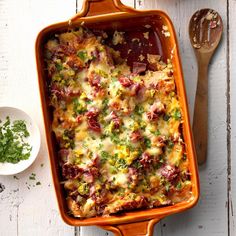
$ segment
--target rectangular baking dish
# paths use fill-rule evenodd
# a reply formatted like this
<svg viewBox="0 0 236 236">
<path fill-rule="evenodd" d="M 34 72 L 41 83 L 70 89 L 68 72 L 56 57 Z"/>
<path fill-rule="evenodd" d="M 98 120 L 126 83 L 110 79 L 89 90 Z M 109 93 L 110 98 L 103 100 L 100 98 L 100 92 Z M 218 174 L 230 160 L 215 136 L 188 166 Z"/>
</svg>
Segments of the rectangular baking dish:
<svg viewBox="0 0 236 236">
<path fill-rule="evenodd" d="M 176 213 L 181 212 L 192 207 L 197 203 L 199 196 L 199 183 L 195 152 L 191 130 L 182 70 L 181 65 L 177 41 L 173 25 L 169 17 L 163 12 L 158 10 L 144 11 L 139 11 L 124 5 L 118 0 L 85 0 L 83 6 L 82 11 L 68 21 L 51 25 L 42 30 L 39 34 L 36 41 L 36 60 L 37 64 L 39 88 L 40 92 L 47 142 L 51 166 L 52 175 L 56 194 L 60 212 L 63 219 L 67 224 L 75 226 L 81 226 L 96 225 L 113 232 L 117 235 L 125 235 L 129 236 L 136 235 L 152 235 L 154 224 L 164 217 Z M 69 215 L 65 199 L 65 193 L 62 184 L 60 184 L 61 176 L 57 155 L 55 138 L 53 134 L 51 126 L 52 118 L 52 112 L 48 104 L 47 88 L 46 84 L 47 76 L 44 67 L 43 50 L 43 46 L 47 39 L 56 33 L 66 31 L 80 25 L 93 29 L 106 30 L 118 30 L 123 31 L 130 30 L 136 31 L 144 25 L 152 26 L 156 39 L 154 47 L 142 50 L 149 50 L 148 53 L 159 54 L 165 59 L 172 58 L 174 76 L 178 94 L 182 109 L 184 122 L 183 123 L 183 134 L 186 145 L 186 150 L 190 165 L 189 168 L 191 175 L 193 198 L 186 202 L 182 202 L 175 205 L 152 209 L 134 211 L 115 216 L 90 218 L 86 219 L 79 219 Z M 162 31 L 168 29 L 167 35 Z"/>
</svg>

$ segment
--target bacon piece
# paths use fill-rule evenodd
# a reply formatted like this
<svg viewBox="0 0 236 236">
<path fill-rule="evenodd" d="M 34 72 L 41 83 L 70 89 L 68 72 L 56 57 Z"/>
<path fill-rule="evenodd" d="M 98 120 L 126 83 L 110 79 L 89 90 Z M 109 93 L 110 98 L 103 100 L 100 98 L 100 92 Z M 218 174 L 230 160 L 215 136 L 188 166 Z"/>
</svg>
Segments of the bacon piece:
<svg viewBox="0 0 236 236">
<path fill-rule="evenodd" d="M 119 111 L 121 107 L 120 108 L 120 103 L 116 102 L 112 102 L 114 103 L 110 104 L 110 107 L 115 110 Z"/>
<path fill-rule="evenodd" d="M 107 61 L 108 65 L 110 65 L 112 68 L 114 65 L 114 63 L 112 55 L 109 48 L 107 47 L 105 47 Z"/>
<path fill-rule="evenodd" d="M 81 92 L 79 89 L 80 88 L 72 88 L 74 89 L 70 88 L 65 88 L 65 91 L 63 95 L 65 98 L 69 98 L 77 96 L 79 96 Z"/>
<path fill-rule="evenodd" d="M 68 56 L 69 56 L 76 53 L 76 50 L 73 45 L 60 45 L 56 53 L 58 56 L 58 52 L 60 56 L 61 52 L 62 53 Z"/>
<path fill-rule="evenodd" d="M 100 132 L 101 130 L 100 124 L 99 124 L 97 120 L 93 119 L 89 119 L 87 120 L 89 128 L 94 131 L 96 132 Z"/>
<path fill-rule="evenodd" d="M 87 118 L 89 119 L 96 118 L 97 117 L 99 113 L 97 109 L 95 108 L 91 108 L 86 114 Z"/>
<path fill-rule="evenodd" d="M 119 79 L 119 83 L 120 82 L 122 86 L 126 87 L 130 87 L 133 83 L 133 81 L 127 77 L 120 77 Z"/>
<path fill-rule="evenodd" d="M 72 55 L 68 57 L 67 65 L 69 65 L 72 69 L 76 70 L 80 70 L 78 69 L 83 68 L 83 64 L 84 64 L 76 55 Z"/>
<path fill-rule="evenodd" d="M 152 159 L 151 155 L 147 154 L 149 153 L 144 152 L 141 157 L 140 162 L 144 168 L 145 168 L 149 167 L 152 161 Z"/>
<path fill-rule="evenodd" d="M 133 167 L 129 167 L 128 170 L 128 176 L 130 177 L 128 177 L 131 184 L 133 184 L 135 186 L 138 182 L 138 171 L 137 169 Z"/>
<path fill-rule="evenodd" d="M 76 118 L 77 123 L 80 124 L 81 124 L 83 116 L 82 115 L 78 115 Z"/>
<path fill-rule="evenodd" d="M 165 93 L 168 94 L 173 91 L 175 91 L 175 84 L 173 79 L 169 79 L 171 80 L 161 80 L 156 84 L 155 89 L 156 89 Z"/>
<path fill-rule="evenodd" d="M 168 165 L 163 166 L 161 169 L 161 175 L 165 177 L 168 181 L 171 181 L 175 180 L 178 176 L 179 171 L 177 167 L 173 166 L 166 164 Z"/>
<path fill-rule="evenodd" d="M 142 139 L 142 136 L 140 131 L 138 130 L 134 131 L 131 133 L 131 140 L 132 142 L 136 142 Z"/>
<path fill-rule="evenodd" d="M 64 164 L 62 167 L 62 174 L 65 178 L 70 179 L 75 179 L 79 177 L 80 177 L 83 172 L 83 169 L 71 164 Z"/>
<path fill-rule="evenodd" d="M 139 208 L 143 207 L 147 207 L 149 205 L 148 202 L 147 198 L 144 196 L 139 196 L 134 200 L 132 202 L 132 200 L 124 202 L 122 206 L 124 207 L 121 207 L 125 210 L 130 210 Z"/>
<path fill-rule="evenodd" d="M 60 149 L 58 153 L 59 156 L 62 162 L 65 163 L 67 160 L 69 154 L 69 150 L 67 149 Z"/>
<path fill-rule="evenodd" d="M 113 110 L 110 115 L 111 115 L 111 119 L 114 124 L 114 128 L 117 129 L 119 128 L 121 124 L 121 120 L 118 116 Z"/>
<path fill-rule="evenodd" d="M 101 127 L 98 121 L 97 120 L 98 115 L 98 111 L 95 110 L 97 109 L 92 108 L 94 109 L 92 109 L 86 113 L 87 118 L 87 122 L 90 129 L 96 132 L 100 132 L 101 131 Z"/>
<path fill-rule="evenodd" d="M 100 191 L 99 189 L 99 194 L 96 194 L 96 190 L 94 190 L 94 187 L 90 193 L 90 195 L 95 202 L 95 203 L 100 205 L 100 204 L 104 203 L 107 199 L 107 191 L 104 187 L 103 185 L 103 189 L 102 187 Z"/>
<path fill-rule="evenodd" d="M 150 108 L 150 110 L 151 111 L 147 112 L 147 118 L 150 120 L 156 120 L 160 115 L 164 113 L 165 109 L 164 105 L 160 102 L 156 102 L 158 103 L 154 103 Z"/>
<path fill-rule="evenodd" d="M 71 97 L 77 96 L 80 95 L 80 91 L 79 88 L 74 89 L 66 87 L 67 88 L 62 89 L 58 86 L 56 84 L 52 84 L 51 91 L 51 93 L 56 95 L 58 98 L 62 98 L 71 99 Z"/>
<path fill-rule="evenodd" d="M 90 85 L 97 88 L 97 89 L 101 88 L 101 83 L 100 85 L 101 81 L 101 77 L 100 76 L 96 74 L 92 74 L 89 79 L 88 82 L 89 80 Z"/>
<path fill-rule="evenodd" d="M 133 96 L 138 95 L 139 92 L 141 88 L 141 84 L 137 83 L 135 83 L 131 85 L 130 88 L 130 92 L 131 90 L 130 95 Z"/>
<path fill-rule="evenodd" d="M 83 175 L 83 177 L 85 181 L 85 182 L 89 183 L 93 183 L 94 181 L 94 176 L 90 173 L 92 172 L 85 172 Z"/>
<path fill-rule="evenodd" d="M 132 70 L 134 74 L 139 74 L 146 71 L 147 64 L 146 63 L 138 62 L 133 62 L 133 69 Z"/>
</svg>

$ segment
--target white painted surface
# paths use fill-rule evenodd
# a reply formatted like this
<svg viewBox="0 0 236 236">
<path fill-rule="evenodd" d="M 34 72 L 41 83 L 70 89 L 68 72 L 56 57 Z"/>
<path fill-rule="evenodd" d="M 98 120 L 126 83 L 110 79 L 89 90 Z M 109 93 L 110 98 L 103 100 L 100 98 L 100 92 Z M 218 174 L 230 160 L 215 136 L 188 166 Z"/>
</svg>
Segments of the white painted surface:
<svg viewBox="0 0 236 236">
<path fill-rule="evenodd" d="M 161 235 L 166 236 L 174 235 L 215 236 L 215 235 L 226 236 L 228 231 L 227 206 L 227 148 L 226 113 L 227 107 L 226 94 L 227 72 L 226 56 L 227 42 L 227 34 L 225 30 L 223 40 L 211 63 L 209 73 L 209 133 L 208 156 L 208 161 L 206 166 L 200 168 L 201 197 L 199 203 L 195 208 L 184 213 L 168 217 L 161 222 Z M 179 41 L 186 86 L 190 109 L 192 117 L 196 86 L 197 72 L 195 57 L 189 41 L 188 32 L 188 22 L 194 12 L 201 8 L 212 8 L 219 12 L 223 19 L 225 29 L 227 22 L 226 15 L 227 5 L 227 1 L 223 0 L 200 0 L 196 1 L 192 0 L 185 1 L 177 0 L 164 0 L 152 1 L 146 0 L 141 2 L 141 8 L 162 9 L 168 13 L 174 24 Z"/>
<path fill-rule="evenodd" d="M 236 34 L 235 30 L 236 20 L 235 14 L 230 10 L 229 18 L 230 22 L 229 29 L 229 43 L 230 49 L 229 58 L 230 68 L 229 72 L 230 86 L 230 109 L 231 107 L 230 113 L 231 125 L 227 128 L 231 131 L 230 143 L 229 144 L 231 148 L 230 158 L 229 163 L 231 163 L 230 170 L 231 173 L 229 177 L 232 180 L 229 193 L 229 204 L 230 212 L 229 210 L 230 222 L 230 235 L 235 236 L 236 234 L 236 144 L 235 146 L 236 140 L 236 79 L 235 81 L 236 75 L 236 67 L 235 69 L 236 61 Z M 236 1 L 230 0 L 229 3 L 229 9 L 236 9 Z"/>
<path fill-rule="evenodd" d="M 59 215 L 54 192 L 52 185 L 44 134 L 38 91 L 36 71 L 34 57 L 34 44 L 37 33 L 45 26 L 55 22 L 67 19 L 75 14 L 76 6 L 76 0 L 42 0 L 38 1 L 32 0 L 17 1 L 11 0 L 0 0 L 0 106 L 11 105 L 23 108 L 35 119 L 40 128 L 43 141 L 38 158 L 31 168 L 17 176 L 19 180 L 9 177 L 0 177 L 0 183 L 4 183 L 5 189 L 0 195 L 0 236 L 26 236 L 31 235 L 60 236 L 103 236 L 112 234 L 95 227 L 81 227 L 76 229 L 64 224 Z M 236 36 L 234 29 L 236 23 L 235 14 L 236 4 L 234 0 L 228 0 L 230 4 L 229 10 L 230 14 L 229 24 L 230 28 L 230 42 L 229 46 L 230 58 L 231 121 L 232 125 L 231 136 L 228 136 L 231 143 L 231 162 L 227 165 L 227 78 L 227 38 L 227 31 L 224 32 L 224 39 L 211 64 L 209 78 L 210 97 L 209 102 L 209 149 L 207 166 L 200 168 L 201 190 L 201 198 L 197 207 L 185 213 L 169 217 L 156 226 L 154 235 L 168 236 L 173 235 L 211 236 L 215 235 L 224 236 L 228 235 L 228 226 L 230 226 L 231 236 L 236 235 L 236 219 L 231 206 L 229 214 L 230 218 L 228 220 L 227 196 L 227 166 L 232 172 L 232 183 L 229 195 L 232 202 L 229 206 L 236 205 L 236 163 L 235 159 L 236 149 L 233 144 L 236 140 L 236 82 L 234 78 L 236 74 L 234 66 L 236 62 Z M 225 28 L 227 24 L 227 0 L 137 0 L 122 1 L 128 5 L 143 9 L 163 9 L 168 12 L 174 23 L 179 41 L 190 109 L 192 115 L 196 87 L 197 71 L 194 55 L 188 39 L 188 22 L 191 16 L 197 9 L 205 7 L 212 7 L 220 13 L 223 19 Z M 36 181 L 28 180 L 31 173 L 36 173 L 36 179 L 42 184 L 34 187 Z M 83 1 L 77 0 L 77 7 L 79 10 Z"/>
</svg>

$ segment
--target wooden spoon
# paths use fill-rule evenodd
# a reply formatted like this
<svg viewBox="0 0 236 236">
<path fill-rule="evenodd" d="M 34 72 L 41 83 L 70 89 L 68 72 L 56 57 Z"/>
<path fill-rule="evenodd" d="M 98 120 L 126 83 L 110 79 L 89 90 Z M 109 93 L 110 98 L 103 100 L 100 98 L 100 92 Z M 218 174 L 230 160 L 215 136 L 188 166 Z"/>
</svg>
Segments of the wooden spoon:
<svg viewBox="0 0 236 236">
<path fill-rule="evenodd" d="M 198 67 L 198 78 L 196 95 L 195 102 L 194 112 L 193 127 L 193 133 L 198 161 L 199 165 L 205 163 L 207 155 L 208 124 L 208 66 L 211 59 L 221 39 L 222 34 L 223 30 L 223 23 L 221 18 L 219 14 L 215 11 L 211 9 L 203 9 L 196 12 L 192 17 L 189 24 L 189 34 L 191 43 L 194 49 L 195 54 L 197 59 Z"/>
</svg>

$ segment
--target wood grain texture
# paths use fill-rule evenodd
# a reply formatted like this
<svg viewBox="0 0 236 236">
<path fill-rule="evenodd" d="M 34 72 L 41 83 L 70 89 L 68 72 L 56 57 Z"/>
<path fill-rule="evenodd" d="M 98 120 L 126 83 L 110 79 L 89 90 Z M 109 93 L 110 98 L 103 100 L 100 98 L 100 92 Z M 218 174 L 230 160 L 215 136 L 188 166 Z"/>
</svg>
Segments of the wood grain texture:
<svg viewBox="0 0 236 236">
<path fill-rule="evenodd" d="M 1 12 L 5 13 L 0 15 L 2 23 L 4 21 L 2 28 L 7 23 L 6 30 L 1 31 L 1 49 L 7 51 L 6 59 L 1 51 L 1 57 L 6 60 L 7 70 L 1 70 L 1 85 L 0 105 L 10 105 L 22 108 L 31 115 L 39 125 L 42 136 L 42 141 L 39 155 L 35 163 L 27 170 L 21 174 L 17 175 L 18 180 L 14 179 L 13 176 L 5 177 L 1 177 L 0 180 L 5 185 L 6 190 L 1 193 L 0 208 L 0 218 L 1 220 L 0 235 L 4 236 L 8 236 L 20 235 L 24 236 L 31 235 L 46 235 L 50 236 L 67 235 L 74 235 L 74 227 L 70 227 L 64 224 L 60 218 L 57 206 L 50 173 L 49 163 L 45 141 L 38 90 L 37 76 L 36 72 L 34 46 L 37 34 L 41 29 L 49 24 L 59 21 L 65 20 L 75 13 L 75 0 L 67 0 L 66 5 L 64 0 L 42 0 L 41 1 L 27 0 L 22 1 L 1 1 Z M 31 173 L 36 173 L 36 180 L 28 180 Z M 36 181 L 40 181 L 41 185 L 36 185 Z M 3 62 L 0 67 L 4 66 Z M 44 164 L 42 168 L 40 164 Z"/>
<path fill-rule="evenodd" d="M 208 160 L 206 165 L 200 168 L 201 197 L 198 205 L 193 209 L 187 212 L 172 216 L 162 221 L 161 236 L 177 235 L 212 236 L 219 235 L 223 236 L 227 235 L 228 228 L 227 209 L 227 145 L 226 140 L 227 136 L 226 129 L 226 112 L 227 108 L 226 101 L 227 65 L 226 61 L 227 45 L 227 35 L 225 31 L 222 42 L 210 64 L 209 77 L 209 118 L 208 153 Z M 192 118 L 196 87 L 197 75 L 197 68 L 194 53 L 189 42 L 188 31 L 188 23 L 193 13 L 197 10 L 203 8 L 212 8 L 218 11 L 223 18 L 224 25 L 227 26 L 227 2 L 223 0 L 213 0 L 209 1 L 201 0 L 166 0 L 152 1 L 148 0 L 142 1 L 137 0 L 136 7 L 143 9 L 163 9 L 168 13 L 174 23 L 179 42 L 187 92 L 190 108 Z"/>
<path fill-rule="evenodd" d="M 230 225 L 229 232 L 230 232 L 229 236 L 236 236 L 236 144 L 235 146 L 236 140 L 236 79 L 235 81 L 236 75 L 236 67 L 235 69 L 236 61 L 236 33 L 235 29 L 236 21 L 235 15 L 232 9 L 236 9 L 236 1 L 232 0 L 229 0 L 229 6 L 228 4 L 229 14 L 229 20 L 230 24 L 228 28 L 229 34 L 229 53 L 228 58 L 229 62 L 228 85 L 228 94 L 227 92 L 228 100 L 228 113 L 229 117 L 228 122 L 228 127 L 227 127 L 229 134 L 228 139 L 229 137 L 228 144 L 228 162 L 229 166 L 228 170 L 229 174 L 229 182 L 228 186 L 229 193 L 228 198 L 229 196 L 229 215 L 230 219 L 229 223 Z"/>
<path fill-rule="evenodd" d="M 79 11 L 82 0 L 42 0 L 38 1 L 32 0 L 17 1 L 9 0 L 0 0 L 0 105 L 12 105 L 26 110 L 38 123 L 42 136 L 42 142 L 40 152 L 36 162 L 26 171 L 16 176 L 19 180 L 12 177 L 0 177 L 0 182 L 5 186 L 5 190 L 0 193 L 0 236 L 26 236 L 33 235 L 58 236 L 112 236 L 112 234 L 96 227 L 86 227 L 76 228 L 65 225 L 60 217 L 52 184 L 46 146 L 41 113 L 34 56 L 34 44 L 37 33 L 45 26 L 52 23 L 68 19 L 75 14 L 76 4 Z M 236 82 L 234 78 L 236 74 L 234 66 L 236 62 L 236 33 L 234 33 L 234 27 L 236 23 L 235 12 L 236 4 L 235 0 L 154 0 L 123 0 L 124 3 L 131 6 L 135 5 L 138 9 L 163 9 L 168 12 L 174 23 L 179 40 L 191 116 L 192 118 L 197 78 L 197 69 L 193 51 L 188 38 L 188 22 L 192 14 L 198 9 L 205 7 L 212 7 L 220 13 L 223 19 L 225 28 L 227 24 L 227 2 L 229 2 L 230 17 L 229 21 L 230 25 L 229 51 L 230 55 L 230 82 L 227 91 L 227 35 L 225 30 L 222 43 L 210 65 L 209 80 L 209 127 L 208 164 L 200 169 L 201 189 L 201 198 L 198 206 L 187 212 L 169 217 L 156 226 L 154 235 L 167 236 L 173 235 L 178 236 L 190 235 L 194 236 L 236 236 L 236 218 L 232 207 L 236 205 L 236 161 L 234 157 L 236 153 L 236 148 L 233 144 L 236 140 Z M 228 161 L 233 166 L 227 166 L 227 141 L 227 127 L 226 120 L 228 124 L 228 132 L 231 128 L 232 137 L 228 134 L 228 146 L 231 145 L 231 157 Z M 233 172 L 230 178 L 232 180 L 231 189 L 227 197 L 227 167 Z M 227 112 L 227 92 L 230 100 L 231 110 L 231 124 L 226 118 Z M 36 180 L 42 183 L 35 187 L 36 181 L 29 180 L 30 173 L 36 173 Z M 228 219 L 227 204 L 228 196 L 230 201 L 228 206 L 230 219 Z M 230 224 L 230 235 L 228 233 L 228 220 Z"/>
<path fill-rule="evenodd" d="M 111 236 L 114 234 L 110 233 L 112 232 L 106 231 L 97 227 L 91 226 L 93 227 L 80 227 L 80 230 L 77 230 L 76 236 Z M 129 6 L 134 7 L 134 0 L 122 0 L 123 3 Z M 78 0 L 77 1 L 77 11 L 79 12 L 81 9 L 83 2 L 84 1 Z"/>
<path fill-rule="evenodd" d="M 17 206 L 19 202 L 18 193 L 19 189 L 18 188 L 18 184 L 14 181 L 12 177 L 8 177 L 0 176 L 0 220 L 1 218 L 0 229 L 1 227 L 0 234 L 2 236 L 7 235 L 8 232 L 11 235 L 17 235 L 17 214 L 18 208 Z M 0 106 L 4 105 L 3 99 L 4 99 L 6 91 L 8 90 L 8 83 L 9 85 L 8 76 L 8 55 L 9 57 L 8 48 L 9 48 L 8 43 L 8 28 L 9 20 L 8 15 L 9 9 L 6 1 L 1 0 L 0 3 L 0 62 Z"/>
</svg>

